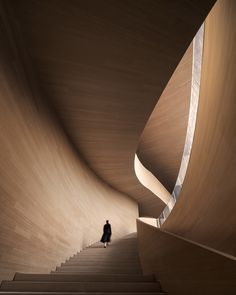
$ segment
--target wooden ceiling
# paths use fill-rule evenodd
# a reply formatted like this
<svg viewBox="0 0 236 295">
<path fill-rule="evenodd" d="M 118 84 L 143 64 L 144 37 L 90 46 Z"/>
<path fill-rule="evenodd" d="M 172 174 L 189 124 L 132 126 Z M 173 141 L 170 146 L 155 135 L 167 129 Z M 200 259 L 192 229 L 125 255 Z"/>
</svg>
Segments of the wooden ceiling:
<svg viewBox="0 0 236 295">
<path fill-rule="evenodd" d="M 83 157 L 92 170 L 101 178 L 119 191 L 131 196 L 140 203 L 141 215 L 158 216 L 165 205 L 161 201 L 138 182 L 134 172 L 134 157 L 140 136 L 149 117 L 171 76 L 204 19 L 215 1 L 199 1 L 195 0 L 189 1 L 124 0 L 76 1 L 12 0 L 6 2 L 13 16 L 12 21 L 23 41 L 24 46 L 31 60 L 39 84 L 45 95 L 45 99 L 51 103 L 66 132 L 78 151 Z"/>
</svg>

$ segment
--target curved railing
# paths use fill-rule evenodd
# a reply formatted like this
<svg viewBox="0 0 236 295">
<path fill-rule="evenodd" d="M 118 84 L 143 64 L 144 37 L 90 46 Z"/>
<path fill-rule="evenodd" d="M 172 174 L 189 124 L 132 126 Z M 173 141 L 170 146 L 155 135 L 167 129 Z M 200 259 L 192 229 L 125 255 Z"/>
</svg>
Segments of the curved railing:
<svg viewBox="0 0 236 295">
<path fill-rule="evenodd" d="M 141 184 L 151 191 L 152 192 L 158 197 L 166 204 L 168 204 L 171 198 L 171 195 L 162 184 L 149 170 L 145 168 L 139 159 L 137 155 L 135 155 L 134 165 L 135 173 Z"/>
</svg>

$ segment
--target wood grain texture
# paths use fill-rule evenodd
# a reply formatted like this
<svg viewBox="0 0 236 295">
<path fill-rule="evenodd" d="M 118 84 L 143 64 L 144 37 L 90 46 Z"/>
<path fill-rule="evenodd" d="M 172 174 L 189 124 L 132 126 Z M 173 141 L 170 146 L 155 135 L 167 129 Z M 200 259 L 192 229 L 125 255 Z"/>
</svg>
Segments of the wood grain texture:
<svg viewBox="0 0 236 295">
<path fill-rule="evenodd" d="M 0 8 L 0 107 L 1 111 L 0 122 L 0 280 L 11 278 L 16 271 L 35 272 L 48 272 L 62 261 L 68 258 L 73 254 L 92 243 L 99 240 L 102 233 L 102 227 L 106 219 L 110 219 L 113 229 L 113 237 L 118 237 L 136 230 L 135 219 L 138 214 L 138 207 L 136 202 L 127 196 L 116 191 L 102 181 L 85 165 L 71 145 L 54 116 L 43 102 L 40 92 L 36 93 L 28 83 L 24 68 L 19 61 L 19 53 L 5 15 Z"/>
<path fill-rule="evenodd" d="M 162 227 L 167 230 L 190 239 L 236 256 L 236 204 L 235 200 L 236 186 L 235 178 L 236 174 L 236 103 L 235 99 L 236 87 L 236 1 L 220 1 L 216 4 L 206 21 L 201 84 L 199 106 L 194 139 L 189 165 L 179 200 L 171 214 Z"/>
<path fill-rule="evenodd" d="M 134 157 L 140 135 L 149 116 L 172 74 L 208 12 L 214 1 L 158 1 L 154 0 L 142 1 L 131 0 L 127 1 L 106 0 L 98 1 L 41 1 L 23 0 L 8 2 L 14 14 L 14 21 L 24 35 L 25 45 L 32 59 L 37 76 L 48 100 L 53 104 L 60 119 L 65 129 L 80 153 L 96 174 L 116 189 L 131 196 L 140 203 L 141 215 L 158 216 L 165 205 L 139 183 L 134 172 Z"/>
<path fill-rule="evenodd" d="M 155 175 L 158 180 L 166 187 L 171 194 L 176 182 L 183 153 L 185 141 L 188 122 L 188 117 L 190 104 L 192 71 L 193 47 L 191 43 L 168 83 L 152 113 L 144 129 L 139 141 L 137 153 L 140 160 L 145 167 Z"/>
<path fill-rule="evenodd" d="M 170 295 L 195 295 L 210 294 L 219 295 L 223 294 L 232 295 L 236 293 L 236 260 L 209 250 L 182 239 L 180 237 L 169 234 L 143 222 L 138 220 L 137 226 L 138 232 L 139 253 L 144 274 L 154 274 L 159 279 L 164 290 Z"/>
</svg>

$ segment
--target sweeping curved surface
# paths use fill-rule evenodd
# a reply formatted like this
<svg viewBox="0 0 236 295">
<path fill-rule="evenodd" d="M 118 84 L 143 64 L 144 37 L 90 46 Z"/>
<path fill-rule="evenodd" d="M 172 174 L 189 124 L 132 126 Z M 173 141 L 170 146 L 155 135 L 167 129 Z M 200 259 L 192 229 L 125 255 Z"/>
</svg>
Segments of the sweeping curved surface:
<svg viewBox="0 0 236 295">
<path fill-rule="evenodd" d="M 164 203 L 140 184 L 135 175 L 133 160 L 141 133 L 148 119 L 167 83 L 198 29 L 215 1 L 158 1 L 154 0 L 144 1 L 39 1 L 24 0 L 20 1 L 11 1 L 9 5 L 18 30 L 22 33 L 25 46 L 31 58 L 36 75 L 48 101 L 52 104 L 66 132 L 78 151 L 97 175 L 114 188 L 131 196 L 140 203 L 140 215 L 158 216 L 164 207 Z"/>
<path fill-rule="evenodd" d="M 144 129 L 139 142 L 137 153 L 139 158 L 142 163 L 166 188 L 171 194 L 176 182 L 183 153 L 187 129 L 190 104 L 192 73 L 193 47 L 192 42 L 177 67 L 174 73 L 168 83 L 152 113 Z"/>
<path fill-rule="evenodd" d="M 236 91 L 236 76 L 235 72 L 236 60 L 236 2 L 232 0 L 228 1 L 219 0 L 215 5 L 205 23 L 205 30 L 204 45 L 198 113 L 190 160 L 182 190 L 177 203 L 166 221 L 163 225 L 163 229 L 231 255 L 236 256 L 236 237 L 235 233 L 236 221 L 235 215 L 236 205 L 234 198 L 236 190 L 235 180 L 236 174 L 236 133 L 235 129 L 236 121 L 235 95 Z"/>
<path fill-rule="evenodd" d="M 167 205 L 171 198 L 171 195 L 165 188 L 151 172 L 144 167 L 137 156 L 138 155 L 135 155 L 134 166 L 136 175 L 140 182 L 144 186 L 152 192 Z"/>
</svg>

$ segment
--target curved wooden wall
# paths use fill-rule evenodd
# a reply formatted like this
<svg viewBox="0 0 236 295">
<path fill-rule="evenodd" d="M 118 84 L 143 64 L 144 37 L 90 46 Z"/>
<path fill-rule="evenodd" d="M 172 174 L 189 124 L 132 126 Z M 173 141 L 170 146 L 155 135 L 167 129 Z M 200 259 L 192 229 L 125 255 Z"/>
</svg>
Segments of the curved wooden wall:
<svg viewBox="0 0 236 295">
<path fill-rule="evenodd" d="M 236 204 L 235 200 L 236 188 L 236 105 L 235 95 L 236 89 L 236 2 L 232 0 L 225 1 L 219 0 L 216 4 L 205 22 L 205 36 L 203 57 L 202 74 L 199 106 L 194 139 L 190 161 L 180 197 L 171 214 L 163 226 L 164 229 L 190 239 L 236 256 L 236 235 L 235 231 L 236 225 Z"/>
<path fill-rule="evenodd" d="M 193 49 L 192 42 L 177 67 L 161 96 L 150 117 L 144 129 L 139 141 L 137 153 L 138 156 L 143 165 L 161 182 L 170 193 L 172 193 L 177 179 L 183 153 L 187 129 L 189 109 L 190 104 L 192 73 L 192 67 Z"/>
<path fill-rule="evenodd" d="M 137 224 L 138 234 L 139 253 L 144 274 L 155 274 L 157 279 L 159 279 L 164 290 L 170 295 L 193 295 L 210 294 L 219 295 L 226 294 L 231 295 L 235 294 L 236 288 L 236 258 L 221 254 L 178 237 L 138 220 Z"/>
<path fill-rule="evenodd" d="M 114 188 L 131 196 L 140 203 L 140 214 L 158 217 L 165 204 L 139 183 L 134 172 L 134 156 L 137 148 L 140 135 L 157 101 L 180 60 L 207 14 L 214 1 L 183 0 L 175 1 L 158 1 L 154 0 L 142 1 L 131 0 L 69 1 L 65 0 L 53 1 L 12 0 L 6 1 L 13 12 L 12 20 L 23 34 L 24 38 L 24 45 L 31 56 L 37 77 L 48 99 L 53 105 L 67 133 L 80 153 L 95 173 Z"/>
<path fill-rule="evenodd" d="M 135 220 L 138 215 L 137 203 L 132 199 L 114 190 L 97 178 L 94 174 L 83 162 L 68 141 L 64 133 L 51 113 L 43 103 L 40 92 L 32 92 L 32 85 L 28 85 L 29 81 L 25 75 L 25 69 L 19 63 L 19 53 L 5 18 L 0 8 L 0 107 L 1 111 L 0 120 L 0 280 L 11 278 L 15 271 L 30 272 L 48 272 L 64 260 L 84 247 L 100 239 L 102 227 L 106 219 L 110 219 L 113 229 L 113 236 L 118 237 L 136 230 Z"/>
</svg>

